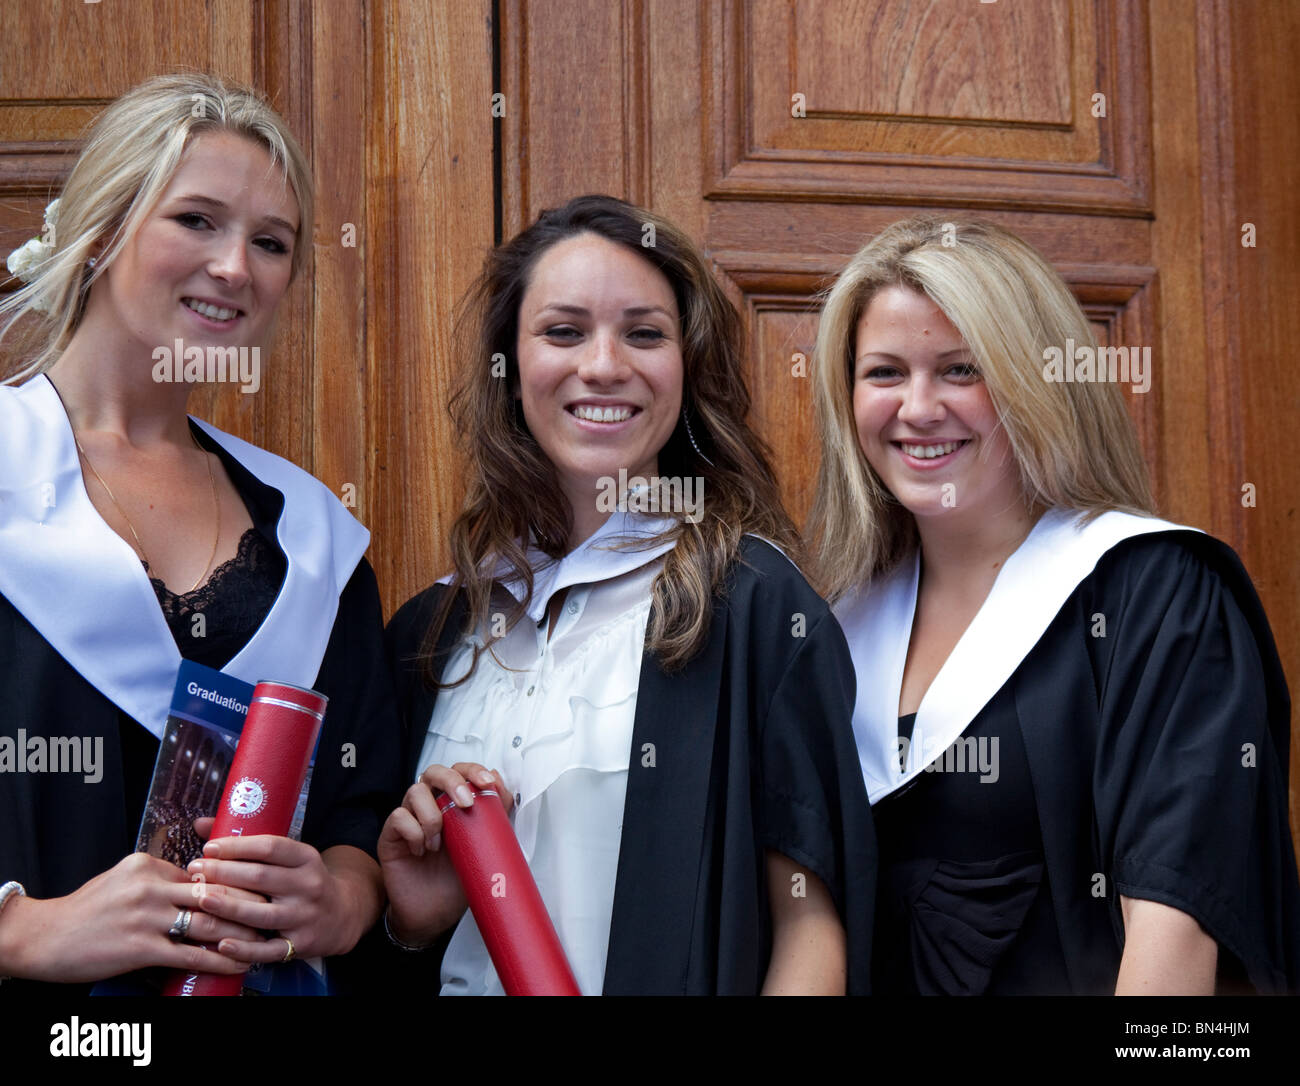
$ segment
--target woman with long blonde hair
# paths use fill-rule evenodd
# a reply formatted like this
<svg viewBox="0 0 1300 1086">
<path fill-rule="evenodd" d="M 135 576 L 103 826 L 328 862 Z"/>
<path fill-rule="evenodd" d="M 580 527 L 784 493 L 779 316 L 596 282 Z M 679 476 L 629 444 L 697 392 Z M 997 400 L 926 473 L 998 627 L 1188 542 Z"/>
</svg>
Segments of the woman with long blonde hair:
<svg viewBox="0 0 1300 1086">
<path fill-rule="evenodd" d="M 818 580 L 845 629 L 858 674 L 854 730 L 882 853 L 872 982 L 879 993 L 985 994 L 1210 992 L 1241 987 L 1287 992 L 1300 985 L 1300 891 L 1285 810 L 1290 700 L 1259 598 L 1232 550 L 1203 534 L 1157 519 L 1137 439 L 1117 382 L 1149 388 L 1149 351 L 1098 349 L 1086 318 L 1058 274 L 1026 242 L 993 224 L 926 217 L 889 225 L 852 259 L 826 297 L 816 347 L 816 401 L 823 456 L 810 526 Z"/>
<path fill-rule="evenodd" d="M 284 123 L 256 93 L 198 73 L 153 78 L 112 103 L 96 121 L 40 238 L 10 261 L 28 283 L 2 305 L 9 378 L 0 395 L 0 752 L 24 744 L 88 751 L 91 773 L 12 773 L 0 793 L 0 968 L 10 992 L 30 982 L 87 983 L 151 966 L 215 973 L 242 973 L 252 964 L 334 956 L 349 950 L 378 916 L 383 893 L 373 847 L 396 779 L 398 741 L 374 575 L 363 556 L 369 535 L 322 484 L 294 465 L 186 415 L 195 380 L 212 379 L 214 359 L 251 393 L 273 377 L 259 368 L 284 291 L 309 260 L 313 186 L 307 160 Z M 318 689 L 330 698 L 301 841 L 277 836 L 214 841 L 189 870 L 133 850 L 181 660 L 195 661 L 251 683 L 268 678 Z"/>
</svg>

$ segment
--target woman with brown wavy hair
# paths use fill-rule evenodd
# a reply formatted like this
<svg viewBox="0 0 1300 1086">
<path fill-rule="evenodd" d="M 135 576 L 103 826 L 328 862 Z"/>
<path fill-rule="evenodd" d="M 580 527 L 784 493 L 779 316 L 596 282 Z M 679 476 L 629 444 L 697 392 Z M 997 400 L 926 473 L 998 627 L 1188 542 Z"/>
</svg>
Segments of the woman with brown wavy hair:
<svg viewBox="0 0 1300 1086">
<path fill-rule="evenodd" d="M 583 993 L 865 992 L 875 865 L 871 824 L 849 730 L 852 670 L 840 629 L 791 561 L 797 541 L 779 500 L 764 445 L 749 427 L 737 315 L 689 238 L 656 215 L 606 196 L 585 196 L 553 210 L 492 254 L 471 298 L 463 379 L 452 409 L 470 453 L 468 493 L 450 536 L 455 572 L 402 607 L 389 626 L 414 784 L 380 836 L 390 934 L 400 946 L 438 947 L 443 993 L 490 994 L 502 989 L 441 843 L 435 789 L 471 805 L 469 786 L 497 783 Z"/>
</svg>

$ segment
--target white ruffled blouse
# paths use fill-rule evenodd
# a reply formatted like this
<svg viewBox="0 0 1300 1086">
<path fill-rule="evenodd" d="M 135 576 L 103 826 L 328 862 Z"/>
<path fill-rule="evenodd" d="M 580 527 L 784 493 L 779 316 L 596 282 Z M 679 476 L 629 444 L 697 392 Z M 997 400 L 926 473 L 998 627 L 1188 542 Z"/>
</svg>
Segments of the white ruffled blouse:
<svg viewBox="0 0 1300 1086">
<path fill-rule="evenodd" d="M 529 615 L 480 657 L 478 669 L 466 684 L 439 692 L 418 766 L 474 761 L 499 772 L 514 795 L 513 826 L 582 993 L 599 995 L 603 985 L 638 687 L 653 582 L 672 543 L 631 551 L 609 550 L 611 539 L 654 535 L 672 522 L 620 511 L 586 542 L 556 563 L 533 552 L 535 587 Z M 472 914 L 467 912 L 455 931 L 442 963 L 442 994 L 504 994 Z M 484 630 L 455 649 L 444 668 L 444 681 L 453 681 L 468 669 L 472 643 L 484 644 Z M 555 592 L 569 589 L 553 634 L 547 639 L 546 609 Z M 520 595 L 517 584 L 498 589 Z"/>
</svg>

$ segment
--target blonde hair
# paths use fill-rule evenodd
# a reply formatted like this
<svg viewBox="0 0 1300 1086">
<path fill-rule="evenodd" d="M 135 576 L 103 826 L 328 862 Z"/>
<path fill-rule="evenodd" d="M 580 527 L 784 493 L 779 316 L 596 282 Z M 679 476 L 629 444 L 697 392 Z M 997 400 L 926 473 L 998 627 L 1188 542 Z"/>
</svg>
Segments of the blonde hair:
<svg viewBox="0 0 1300 1086">
<path fill-rule="evenodd" d="M 201 73 L 179 73 L 152 78 L 116 100 L 98 117 L 62 191 L 55 225 L 52 254 L 38 269 L 28 285 L 0 303 L 0 317 L 8 317 L 0 331 L 1 340 L 21 317 L 30 316 L 35 322 L 17 353 L 22 361 L 3 383 L 21 383 L 51 367 L 80 323 L 90 287 L 119 254 L 163 194 L 196 136 L 223 130 L 247 138 L 266 150 L 298 201 L 300 217 L 292 258 L 292 275 L 296 277 L 307 257 L 313 210 L 313 186 L 310 162 L 283 120 L 256 91 Z M 94 249 L 103 246 L 93 270 L 86 264 Z"/>
<path fill-rule="evenodd" d="M 1135 430 L 1117 384 L 1102 382 L 1068 383 L 1043 379 L 1044 348 L 1095 344 L 1091 326 L 1065 283 L 1040 253 L 1011 232 L 986 222 L 924 216 L 891 224 L 858 252 L 825 296 L 814 356 L 814 392 L 823 457 L 807 529 L 819 590 L 832 600 L 896 566 L 917 547 L 916 525 L 912 515 L 892 497 L 861 451 L 853 411 L 854 349 L 859 322 L 878 290 L 899 285 L 925 294 L 949 318 L 973 354 L 1016 460 L 1026 506 L 1071 507 L 1095 516 L 1109 509 L 1152 515 L 1155 506 Z"/>
</svg>

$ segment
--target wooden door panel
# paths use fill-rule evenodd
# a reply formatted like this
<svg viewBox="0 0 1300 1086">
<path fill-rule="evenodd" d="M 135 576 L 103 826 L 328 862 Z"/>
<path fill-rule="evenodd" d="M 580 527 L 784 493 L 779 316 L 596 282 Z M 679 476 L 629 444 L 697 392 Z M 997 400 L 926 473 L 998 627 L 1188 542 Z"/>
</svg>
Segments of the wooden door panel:
<svg viewBox="0 0 1300 1086">
<path fill-rule="evenodd" d="M 754 27 L 778 27 L 778 7 L 785 7 L 785 27 L 774 35 L 776 46 L 791 45 L 792 86 L 806 92 L 811 112 L 828 117 L 876 116 L 889 119 L 937 120 L 964 119 L 982 123 L 1004 122 L 1065 128 L 1071 126 L 1070 7 L 1067 0 L 1041 0 L 1034 4 L 944 4 L 900 2 L 873 3 L 812 0 L 795 6 L 771 1 L 752 9 Z M 1090 29 L 1086 10 L 1076 7 L 1082 30 Z"/>
<path fill-rule="evenodd" d="M 5 63 L 0 69 L 0 97 L 7 101 L 35 99 L 75 106 L 79 103 L 111 100 L 140 80 L 140 72 L 158 73 L 178 64 L 205 70 L 212 66 L 214 42 L 243 42 L 247 50 L 252 45 L 250 33 L 238 33 L 241 21 L 246 31 L 254 12 L 246 3 L 241 13 L 227 4 L 214 9 L 178 0 L 135 0 L 127 18 L 118 4 L 97 3 L 8 4 L 5 10 Z M 12 139 L 12 129 L 0 125 L 0 137 Z M 77 129 L 64 129 L 63 138 L 75 138 Z"/>
<path fill-rule="evenodd" d="M 817 318 L 806 294 L 782 292 L 779 283 L 772 283 L 770 292 L 756 286 L 746 290 L 746 314 L 752 333 L 750 340 L 750 383 L 754 395 L 753 414 L 756 427 L 771 445 L 784 503 L 797 523 L 801 523 L 811 503 L 820 456 L 818 438 L 814 422 L 811 371 L 812 348 L 816 338 Z"/>
<path fill-rule="evenodd" d="M 560 6 L 546 0 L 516 0 L 510 7 L 500 32 L 503 150 L 502 195 L 503 235 L 512 237 L 542 211 L 583 193 L 638 193 L 648 191 L 649 133 L 635 121 L 645 117 L 644 96 L 650 72 L 644 47 L 646 36 L 645 14 L 640 4 L 610 3 L 606 0 L 568 0 Z"/>
<path fill-rule="evenodd" d="M 905 0 L 860 3 L 832 0 L 793 4 L 779 0 L 730 1 L 704 7 L 707 54 L 720 71 L 703 87 L 706 139 L 713 149 L 704 188 L 705 197 L 887 200 L 907 192 L 911 204 L 1049 208 L 1139 216 L 1149 214 L 1148 49 L 1144 3 L 1116 5 L 1099 0 L 1074 0 L 1031 5 L 934 3 Z M 1105 118 L 1094 117 L 1094 93 L 1105 95 Z"/>
</svg>

